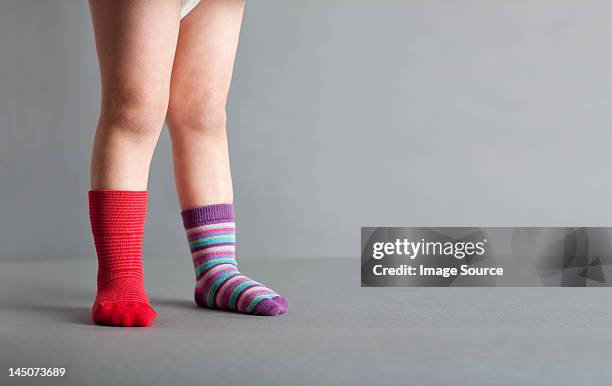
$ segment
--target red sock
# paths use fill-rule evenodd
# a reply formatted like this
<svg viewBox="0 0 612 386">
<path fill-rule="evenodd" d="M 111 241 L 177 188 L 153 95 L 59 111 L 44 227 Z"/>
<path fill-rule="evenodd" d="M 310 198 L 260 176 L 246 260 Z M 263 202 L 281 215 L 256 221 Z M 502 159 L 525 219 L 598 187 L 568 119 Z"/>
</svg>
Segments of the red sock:
<svg viewBox="0 0 612 386">
<path fill-rule="evenodd" d="M 92 310 L 92 318 L 97 324 L 116 326 L 149 326 L 158 315 L 150 305 L 144 287 L 144 278 L 142 266 L 142 247 L 148 195 L 146 191 L 94 190 L 89 192 L 90 221 L 98 258 L 97 294 Z"/>
</svg>

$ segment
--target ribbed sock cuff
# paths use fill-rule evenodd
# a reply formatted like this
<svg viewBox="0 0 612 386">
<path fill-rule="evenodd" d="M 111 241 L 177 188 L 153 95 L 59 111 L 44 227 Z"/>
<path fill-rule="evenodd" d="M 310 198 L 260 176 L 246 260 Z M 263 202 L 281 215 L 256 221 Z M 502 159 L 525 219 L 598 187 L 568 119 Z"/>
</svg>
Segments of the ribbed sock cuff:
<svg viewBox="0 0 612 386">
<path fill-rule="evenodd" d="M 99 190 L 91 190 L 88 192 L 89 210 L 93 234 L 100 232 L 114 232 L 137 229 L 143 229 L 145 225 L 148 196 L 148 191 Z"/>
<path fill-rule="evenodd" d="M 185 228 L 191 228 L 195 226 L 203 225 L 217 222 L 228 221 L 234 221 L 234 208 L 232 204 L 213 204 L 184 210 L 181 214 Z"/>
</svg>

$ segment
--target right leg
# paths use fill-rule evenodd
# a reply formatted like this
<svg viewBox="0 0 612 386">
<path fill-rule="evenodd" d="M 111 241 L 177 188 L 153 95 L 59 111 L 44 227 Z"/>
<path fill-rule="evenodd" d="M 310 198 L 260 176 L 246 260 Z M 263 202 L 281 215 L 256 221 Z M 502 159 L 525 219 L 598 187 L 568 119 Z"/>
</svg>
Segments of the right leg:
<svg viewBox="0 0 612 386">
<path fill-rule="evenodd" d="M 180 0 L 90 0 L 90 4 L 101 75 L 101 111 L 94 142 L 91 167 L 91 189 L 136 190 L 146 190 L 150 162 L 165 119 L 168 104 L 170 79 L 180 24 Z"/>
<path fill-rule="evenodd" d="M 156 315 L 144 290 L 141 251 L 146 212 L 148 171 L 153 152 L 164 122 L 168 101 L 170 79 L 180 22 L 181 0 L 89 0 L 101 73 L 101 111 L 95 136 L 91 167 L 90 216 L 99 265 L 98 274 L 98 291 L 91 315 L 97 323 L 116 326 L 149 325 Z"/>
</svg>

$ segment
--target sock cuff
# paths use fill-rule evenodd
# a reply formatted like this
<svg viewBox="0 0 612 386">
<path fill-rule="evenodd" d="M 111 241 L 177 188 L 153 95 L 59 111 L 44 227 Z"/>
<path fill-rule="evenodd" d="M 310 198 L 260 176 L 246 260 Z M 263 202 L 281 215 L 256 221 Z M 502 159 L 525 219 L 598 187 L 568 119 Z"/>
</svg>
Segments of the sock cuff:
<svg viewBox="0 0 612 386">
<path fill-rule="evenodd" d="M 143 230 L 145 225 L 148 196 L 148 191 L 99 190 L 90 190 L 88 194 L 90 219 L 93 233 L 113 231 L 124 231 Z"/>
<path fill-rule="evenodd" d="M 191 227 L 225 221 L 234 221 L 234 206 L 231 204 L 214 204 L 212 205 L 207 205 L 195 208 L 187 209 L 181 212 L 182 219 L 185 228 L 193 228 Z"/>
<path fill-rule="evenodd" d="M 105 199 L 140 199 L 148 197 L 148 190 L 141 191 L 119 190 L 111 190 L 101 189 L 99 190 L 89 190 L 88 195 L 90 199 L 104 200 Z"/>
</svg>

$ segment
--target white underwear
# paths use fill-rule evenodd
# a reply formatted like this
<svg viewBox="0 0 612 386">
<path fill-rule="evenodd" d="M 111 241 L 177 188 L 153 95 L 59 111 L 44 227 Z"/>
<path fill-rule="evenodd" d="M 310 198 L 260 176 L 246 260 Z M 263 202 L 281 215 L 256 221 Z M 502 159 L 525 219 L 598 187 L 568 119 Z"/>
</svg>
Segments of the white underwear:
<svg viewBox="0 0 612 386">
<path fill-rule="evenodd" d="M 188 13 L 194 9 L 200 1 L 201 0 L 182 0 L 181 19 L 185 17 Z"/>
</svg>

